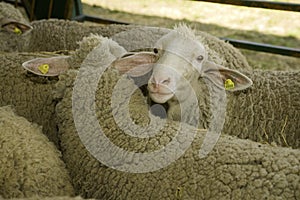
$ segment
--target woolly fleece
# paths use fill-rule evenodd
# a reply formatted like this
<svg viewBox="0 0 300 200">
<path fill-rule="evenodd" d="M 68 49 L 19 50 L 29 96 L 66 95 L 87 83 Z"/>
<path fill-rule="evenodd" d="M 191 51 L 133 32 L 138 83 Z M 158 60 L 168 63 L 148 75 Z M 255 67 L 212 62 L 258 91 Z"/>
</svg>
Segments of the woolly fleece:
<svg viewBox="0 0 300 200">
<path fill-rule="evenodd" d="M 43 127 L 43 133 L 47 135 L 50 140 L 57 144 L 58 144 L 57 135 L 57 129 L 55 119 L 55 107 L 56 103 L 52 97 L 53 85 L 57 82 L 57 78 L 53 78 L 39 77 L 26 72 L 22 67 L 22 63 L 28 60 L 38 57 L 49 57 L 54 56 L 53 54 L 33 53 L 0 53 L 0 81 L 1 79 L 0 88 L 0 106 L 11 105 L 17 114 L 24 117 L 31 122 L 37 123 Z"/>
<path fill-rule="evenodd" d="M 291 72 L 287 71 L 264 71 L 256 70 L 252 72 L 248 72 L 244 71 L 244 73 L 253 80 L 253 86 L 246 91 L 231 93 L 227 93 L 228 97 L 226 122 L 223 129 L 223 133 L 228 134 L 235 135 L 239 137 L 265 143 L 266 142 L 273 145 L 284 146 L 295 148 L 300 148 L 300 97 L 299 89 L 300 87 L 300 71 L 295 71 Z"/>
<path fill-rule="evenodd" d="M 59 196 L 70 196 L 74 195 L 74 191 L 70 179 L 69 175 L 61 158 L 61 154 L 42 132 L 40 127 L 27 121 L 25 118 L 17 116 L 10 107 L 1 107 L 0 110 L 0 178 L 0 194 L 5 198 L 22 198 L 38 196 L 42 197 Z"/>
<path fill-rule="evenodd" d="M 227 92 L 228 100 L 226 107 L 227 115 L 225 124 L 222 132 L 226 134 L 235 135 L 241 138 L 250 139 L 259 142 L 268 143 L 273 145 L 286 146 L 290 146 L 294 148 L 299 148 L 300 129 L 299 124 L 300 108 L 298 99 L 300 99 L 298 89 L 300 85 L 300 72 L 259 71 L 261 70 L 252 71 L 239 69 L 245 74 L 252 79 L 254 83 L 251 88 L 240 92 Z M 201 110 L 200 117 L 200 128 L 208 128 L 210 121 L 210 105 L 209 94 L 206 86 L 207 82 L 204 82 L 203 79 L 199 79 L 199 84 L 194 89 L 197 95 L 199 106 Z M 96 46 L 100 44 L 101 39 L 96 34 L 83 39 L 79 44 L 80 46 L 70 58 L 69 62 L 72 67 L 76 69 L 81 67 L 81 64 L 86 57 Z M 125 38 L 131 38 L 131 31 L 118 34 L 114 38 L 121 43 L 125 43 Z M 179 121 L 181 119 L 180 114 L 181 112 L 180 107 L 177 109 L 173 109 L 171 115 L 173 120 Z M 131 44 L 134 46 L 125 46 L 130 49 L 138 49 L 142 47 L 143 41 L 137 39 Z M 153 37 L 157 32 L 140 32 L 136 29 L 134 33 L 147 35 L 147 38 Z M 239 68 L 235 60 L 225 65 L 235 68 Z M 215 56 L 211 56 L 210 60 L 219 63 L 220 59 Z M 143 44 L 147 46 L 154 46 L 148 42 Z M 149 29 L 153 31 L 155 30 L 160 33 L 160 29 Z M 156 42 L 154 38 L 148 41 Z"/>
<path fill-rule="evenodd" d="M 1 40 L 0 47 L 0 51 L 20 51 L 25 47 L 29 45 L 30 41 L 30 34 L 16 34 L 0 30 L 0 35 Z M 12 5 L 4 2 L 0 2 L 0 19 L 5 17 L 25 24 L 29 24 L 28 19 L 21 14 L 21 12 Z"/>
<path fill-rule="evenodd" d="M 300 148 L 300 125 L 299 121 L 300 117 L 300 95 L 299 91 L 300 83 L 300 71 L 265 71 L 259 70 L 249 71 L 241 70 L 246 75 L 253 81 L 253 85 L 246 90 L 234 92 L 226 92 L 227 99 L 226 110 L 226 119 L 221 133 L 237 136 L 244 139 L 250 139 L 254 141 L 287 147 Z M 208 128 L 211 120 L 211 110 L 210 95 L 207 88 L 207 83 L 201 78 L 198 85 L 194 86 L 194 90 L 197 96 L 201 113 L 200 120 L 200 128 Z M 181 110 L 180 105 L 168 111 L 169 117 L 173 120 L 180 121 Z M 190 113 L 193 111 L 188 109 L 182 112 Z"/>
<path fill-rule="evenodd" d="M 10 198 L 10 200 L 83 200 L 83 198 L 79 196 L 77 197 L 61 197 L 55 196 L 57 197 L 40 197 L 24 198 Z M 0 197 L 0 200 L 4 200 L 6 199 L 1 199 L 1 195 Z M 87 200 L 93 200 L 91 199 L 84 199 Z"/>
</svg>

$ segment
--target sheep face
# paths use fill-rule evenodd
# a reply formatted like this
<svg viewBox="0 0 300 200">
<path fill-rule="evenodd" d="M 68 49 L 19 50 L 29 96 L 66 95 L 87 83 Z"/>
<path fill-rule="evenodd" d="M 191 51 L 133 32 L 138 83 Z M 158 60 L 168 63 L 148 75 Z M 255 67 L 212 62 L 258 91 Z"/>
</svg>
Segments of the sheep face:
<svg viewBox="0 0 300 200">
<path fill-rule="evenodd" d="M 193 40 L 189 37 L 180 32 L 179 33 L 176 28 L 175 30 L 166 35 L 157 41 L 154 48 L 154 53 L 157 54 L 158 58 L 156 62 L 153 66 L 153 72 L 148 82 L 148 88 L 150 97 L 154 102 L 159 103 L 164 103 L 171 99 L 176 95 L 177 99 L 180 99 L 180 97 L 187 97 L 189 90 L 186 88 L 189 88 L 188 85 L 198 79 L 202 66 L 203 63 L 206 59 L 207 55 L 204 46 L 196 40 Z"/>
<path fill-rule="evenodd" d="M 216 86 L 223 89 L 229 89 L 231 91 L 242 90 L 252 85 L 252 81 L 247 77 L 237 71 L 225 68 L 212 62 L 208 61 L 208 56 L 204 46 L 198 41 L 196 36 L 191 29 L 184 25 L 180 25 L 170 32 L 159 39 L 154 46 L 153 52 L 128 52 L 119 59 L 114 62 L 115 67 L 122 73 L 126 73 L 135 77 L 144 75 L 153 69 L 152 74 L 148 81 L 148 89 L 150 98 L 157 103 L 169 103 L 174 100 L 179 102 L 183 102 L 190 96 L 192 88 L 197 86 L 199 83 L 198 79 L 201 77 L 208 79 Z M 226 88 L 226 82 L 232 83 L 235 87 Z"/>
</svg>

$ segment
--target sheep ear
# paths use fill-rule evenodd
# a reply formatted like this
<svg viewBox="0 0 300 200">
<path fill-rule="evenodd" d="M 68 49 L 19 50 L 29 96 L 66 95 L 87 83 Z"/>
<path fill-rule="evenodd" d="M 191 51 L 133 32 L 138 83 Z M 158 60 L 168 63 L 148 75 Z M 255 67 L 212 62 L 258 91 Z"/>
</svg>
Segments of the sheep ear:
<svg viewBox="0 0 300 200">
<path fill-rule="evenodd" d="M 0 20 L 1 28 L 9 32 L 16 34 L 23 34 L 30 31 L 32 28 L 33 27 L 28 24 L 26 24 L 7 18 L 1 18 Z"/>
<path fill-rule="evenodd" d="M 252 80 L 245 75 L 235 70 L 226 68 L 222 66 L 209 61 L 206 61 L 203 66 L 202 71 L 203 77 L 207 78 L 211 81 L 217 86 L 221 88 L 224 88 L 229 91 L 234 91 L 243 90 L 249 87 L 253 84 Z"/>
<path fill-rule="evenodd" d="M 113 62 L 113 66 L 122 74 L 127 74 L 133 77 L 137 77 L 142 76 L 146 74 L 152 70 L 155 62 L 157 61 L 157 55 L 151 52 L 128 52 L 120 58 L 116 60 Z"/>
<path fill-rule="evenodd" d="M 56 56 L 58 57 L 42 58 L 37 58 L 27 61 L 22 64 L 22 67 L 28 71 L 29 71 L 37 75 L 44 76 L 57 76 L 70 68 L 68 61 L 69 56 Z"/>
</svg>

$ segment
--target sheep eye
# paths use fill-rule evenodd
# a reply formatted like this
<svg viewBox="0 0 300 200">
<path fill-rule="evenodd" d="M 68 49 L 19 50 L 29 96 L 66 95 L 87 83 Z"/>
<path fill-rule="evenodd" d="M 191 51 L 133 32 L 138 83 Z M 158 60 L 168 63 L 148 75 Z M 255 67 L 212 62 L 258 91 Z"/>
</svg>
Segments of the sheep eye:
<svg viewBox="0 0 300 200">
<path fill-rule="evenodd" d="M 156 48 L 153 49 L 153 50 L 156 55 L 158 53 L 158 49 Z"/>
<path fill-rule="evenodd" d="M 201 55 L 196 58 L 197 60 L 197 61 L 201 62 L 204 58 L 205 57 Z"/>
</svg>

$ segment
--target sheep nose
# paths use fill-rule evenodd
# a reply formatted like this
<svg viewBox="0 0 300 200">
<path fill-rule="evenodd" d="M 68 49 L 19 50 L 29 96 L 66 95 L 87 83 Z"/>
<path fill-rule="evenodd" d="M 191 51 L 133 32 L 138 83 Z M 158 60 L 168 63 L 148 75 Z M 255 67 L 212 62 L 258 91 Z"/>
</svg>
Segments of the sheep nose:
<svg viewBox="0 0 300 200">
<path fill-rule="evenodd" d="M 157 88 L 158 88 L 162 85 L 163 86 L 168 86 L 171 80 L 171 79 L 170 77 L 164 78 L 166 77 L 162 78 L 158 78 L 152 77 L 151 82 L 152 87 Z"/>
</svg>

